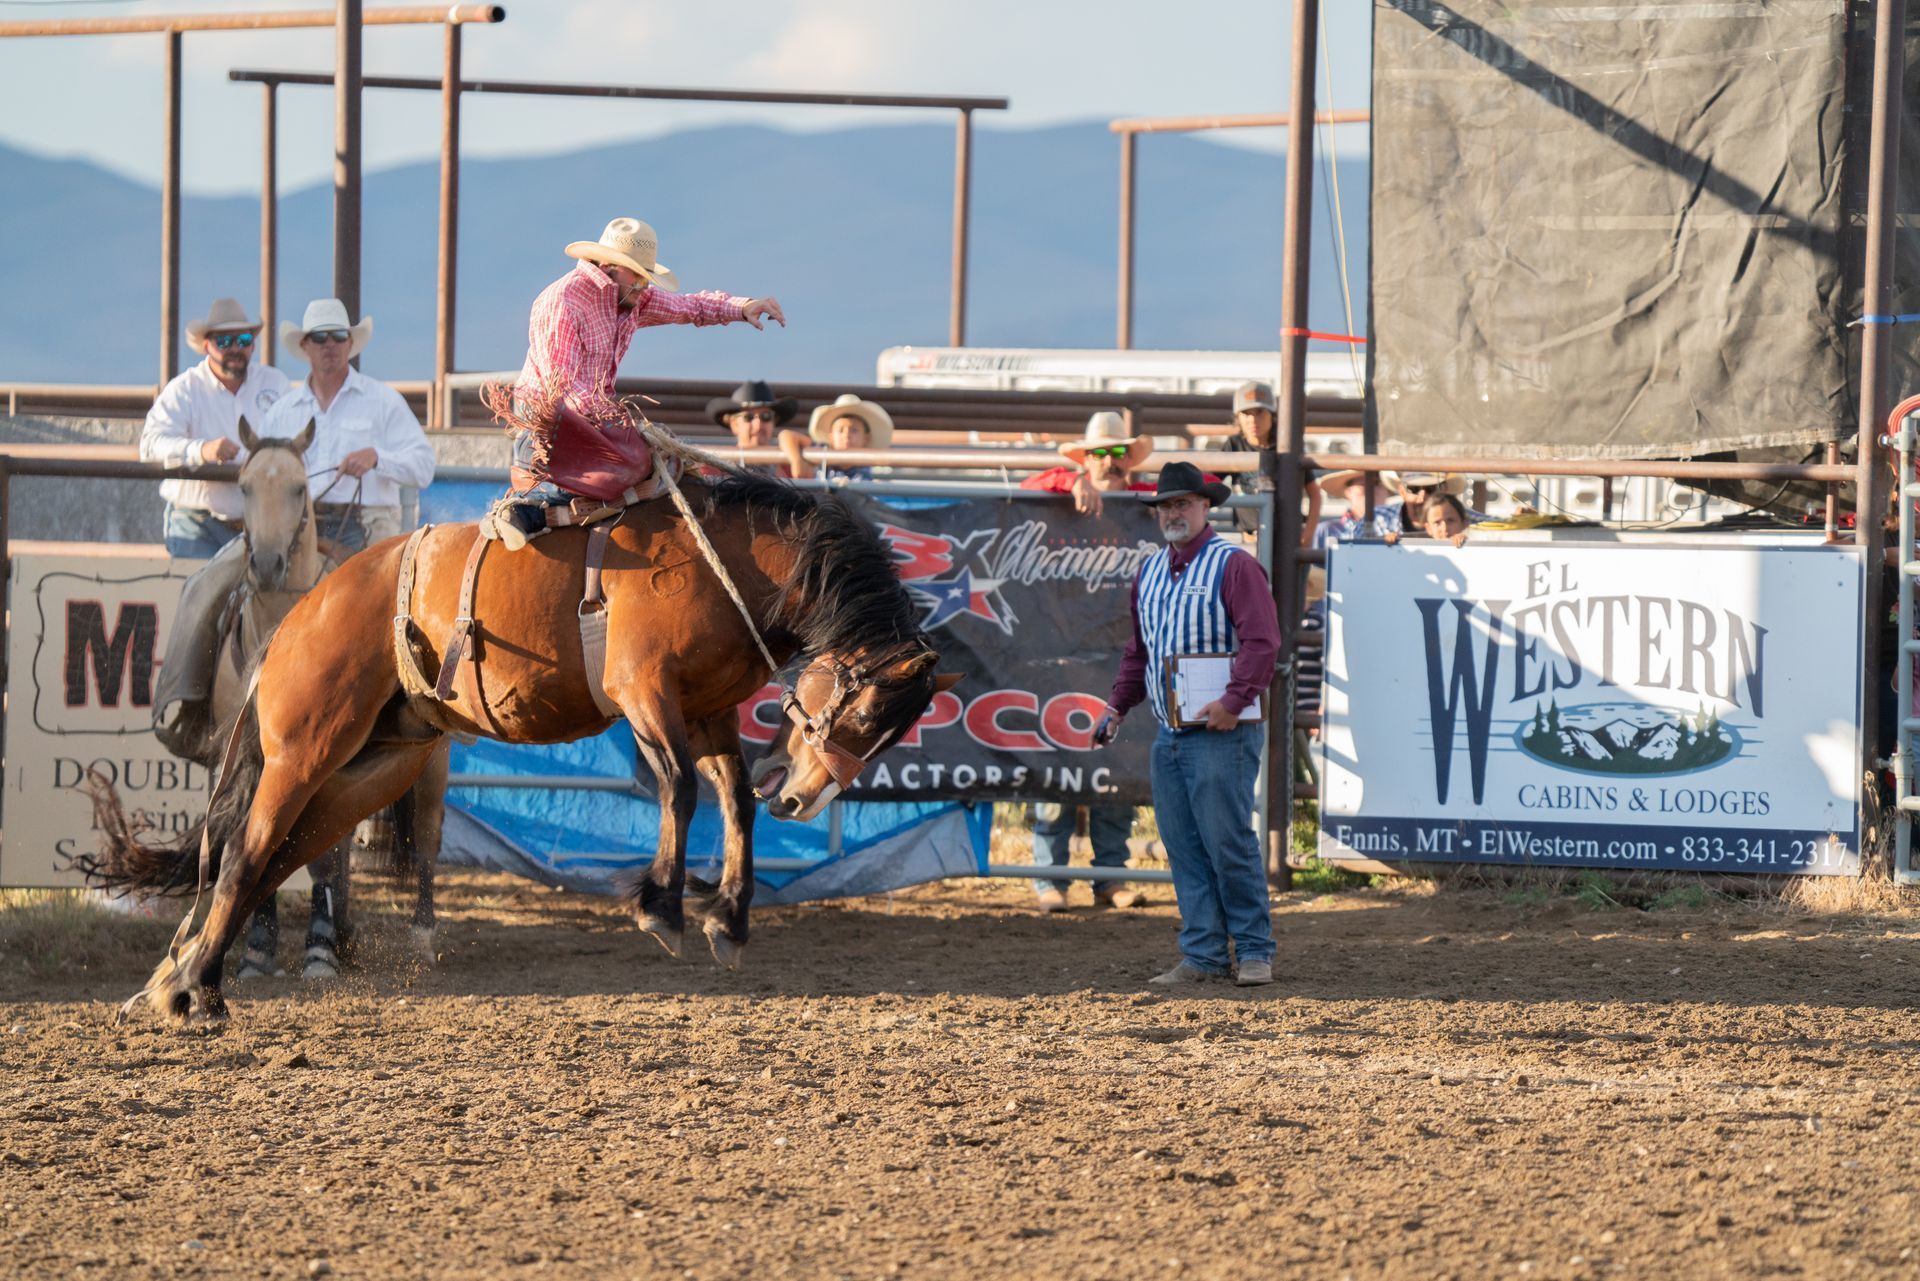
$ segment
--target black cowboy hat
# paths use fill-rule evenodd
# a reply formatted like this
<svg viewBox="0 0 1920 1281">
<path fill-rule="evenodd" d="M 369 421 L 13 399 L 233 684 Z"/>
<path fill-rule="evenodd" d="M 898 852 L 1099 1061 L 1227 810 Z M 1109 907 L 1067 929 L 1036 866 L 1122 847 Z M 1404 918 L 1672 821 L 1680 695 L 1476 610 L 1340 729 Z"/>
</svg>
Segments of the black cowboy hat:
<svg viewBox="0 0 1920 1281">
<path fill-rule="evenodd" d="M 790 397 L 776 399 L 769 384 L 762 380 L 750 380 L 737 387 L 730 397 L 710 399 L 705 410 L 715 422 L 724 425 L 727 416 L 747 408 L 769 407 L 774 411 L 776 424 L 784 424 L 794 416 L 798 407 L 798 400 Z"/>
<path fill-rule="evenodd" d="M 1228 498 L 1230 491 L 1226 484 L 1207 480 L 1199 468 L 1189 462 L 1175 461 L 1160 469 L 1155 494 L 1141 496 L 1140 501 L 1149 505 L 1155 505 L 1176 498 L 1197 494 L 1206 497 L 1210 506 L 1217 506 Z"/>
</svg>

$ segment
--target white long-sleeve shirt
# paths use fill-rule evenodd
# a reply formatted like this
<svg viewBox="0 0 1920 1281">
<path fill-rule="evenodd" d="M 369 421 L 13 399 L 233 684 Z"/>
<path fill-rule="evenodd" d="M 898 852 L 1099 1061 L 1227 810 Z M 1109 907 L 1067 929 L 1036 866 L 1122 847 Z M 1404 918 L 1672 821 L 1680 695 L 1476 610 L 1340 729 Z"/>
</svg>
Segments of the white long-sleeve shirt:
<svg viewBox="0 0 1920 1281">
<path fill-rule="evenodd" d="M 210 357 L 172 379 L 158 396 L 144 423 L 139 446 L 141 460 L 175 467 L 190 467 L 206 463 L 208 442 L 223 438 L 239 442 L 238 425 L 243 414 L 257 434 L 261 432 L 272 406 L 285 397 L 292 385 L 282 372 L 257 360 L 249 363 L 247 376 L 238 392 L 230 392 L 214 374 Z M 161 482 L 161 497 L 177 506 L 206 510 L 228 520 L 240 520 L 245 508 L 238 487 L 231 483 L 176 479 Z"/>
<path fill-rule="evenodd" d="M 432 447 L 403 398 L 389 386 L 352 368 L 328 409 L 323 412 L 306 382 L 295 387 L 272 407 L 263 436 L 296 437 L 311 418 L 316 424 L 315 439 L 305 455 L 310 492 L 315 502 L 346 504 L 357 500 L 363 506 L 399 506 L 401 487 L 424 488 L 432 482 L 435 463 Z M 361 478 L 345 477 L 336 468 L 347 455 L 371 446 L 376 452 L 377 464 Z"/>
</svg>

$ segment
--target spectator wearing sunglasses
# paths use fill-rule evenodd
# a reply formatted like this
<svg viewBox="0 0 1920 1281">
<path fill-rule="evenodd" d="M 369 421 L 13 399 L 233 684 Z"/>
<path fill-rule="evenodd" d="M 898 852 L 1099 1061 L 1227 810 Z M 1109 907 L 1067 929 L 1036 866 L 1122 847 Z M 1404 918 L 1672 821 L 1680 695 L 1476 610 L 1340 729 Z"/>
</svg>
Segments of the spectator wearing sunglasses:
<svg viewBox="0 0 1920 1281">
<path fill-rule="evenodd" d="M 1123 416 L 1111 410 L 1092 414 L 1081 439 L 1060 445 L 1058 451 L 1070 465 L 1051 468 L 1022 481 L 1022 488 L 1073 495 L 1077 512 L 1097 516 L 1102 513 L 1102 492 L 1134 491 L 1153 492 L 1154 485 L 1133 481 L 1130 476 L 1152 453 L 1151 439 L 1146 436 L 1127 436 Z"/>
<path fill-rule="evenodd" d="M 1375 507 L 1375 529 L 1382 534 L 1395 533 L 1405 536 L 1418 536 L 1426 533 L 1426 507 L 1430 498 L 1437 494 L 1457 497 L 1466 491 L 1466 479 L 1461 475 L 1449 473 L 1385 473 L 1385 479 L 1398 490 L 1398 497 Z M 1485 519 L 1484 515 L 1461 506 L 1469 525 Z"/>
<path fill-rule="evenodd" d="M 279 371 L 253 359 L 260 322 L 249 318 L 239 301 L 226 297 L 213 302 L 206 317 L 187 323 L 188 347 L 206 358 L 170 381 L 152 405 L 140 437 L 140 459 L 178 469 L 234 462 L 241 454 L 237 427 L 243 415 L 257 432 L 264 423 L 268 409 L 289 391 L 289 379 Z M 237 484 L 173 478 L 160 484 L 165 507 L 164 539 L 170 556 L 206 560 L 239 535 L 244 506 Z"/>
<path fill-rule="evenodd" d="M 423 489 L 433 480 L 435 458 L 431 444 L 403 398 L 392 387 L 353 368 L 351 360 L 364 350 L 374 329 L 371 316 L 353 324 L 342 301 L 330 298 L 310 301 L 299 324 L 283 323 L 280 328 L 281 345 L 309 363 L 308 378 L 275 407 L 263 436 L 294 437 L 312 420 L 317 433 L 305 456 L 318 533 L 355 550 L 401 533 L 401 489 Z"/>
<path fill-rule="evenodd" d="M 741 384 L 729 396 L 710 400 L 706 408 L 709 417 L 729 431 L 740 448 L 766 448 L 776 444 L 776 435 L 796 434 L 778 432 L 797 413 L 798 401 L 791 397 L 777 397 L 768 383 L 762 380 L 751 380 Z M 794 478 L 791 469 L 783 465 L 757 465 L 747 469 L 788 479 Z"/>
</svg>

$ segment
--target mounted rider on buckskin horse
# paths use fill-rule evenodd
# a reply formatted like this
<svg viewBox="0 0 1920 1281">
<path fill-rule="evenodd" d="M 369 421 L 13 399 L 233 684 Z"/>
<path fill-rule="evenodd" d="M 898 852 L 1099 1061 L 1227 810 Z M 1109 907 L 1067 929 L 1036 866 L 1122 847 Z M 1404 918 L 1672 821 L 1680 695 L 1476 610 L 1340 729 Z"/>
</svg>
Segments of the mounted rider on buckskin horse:
<svg viewBox="0 0 1920 1281">
<path fill-rule="evenodd" d="M 645 473 L 645 445 L 639 434 L 607 430 L 630 421 L 614 394 L 616 372 L 637 328 L 666 324 L 720 325 L 744 321 L 762 330 L 764 318 L 786 324 L 778 301 L 710 292 L 681 295 L 673 272 L 657 261 L 657 237 L 651 225 L 625 216 L 609 222 L 598 241 L 571 242 L 564 251 L 580 263 L 536 298 L 530 319 L 528 356 L 506 407 L 515 429 L 512 488 L 482 523 L 482 533 L 515 551 L 551 527 L 574 523 L 575 499 L 618 501 L 617 480 L 624 474 Z"/>
</svg>

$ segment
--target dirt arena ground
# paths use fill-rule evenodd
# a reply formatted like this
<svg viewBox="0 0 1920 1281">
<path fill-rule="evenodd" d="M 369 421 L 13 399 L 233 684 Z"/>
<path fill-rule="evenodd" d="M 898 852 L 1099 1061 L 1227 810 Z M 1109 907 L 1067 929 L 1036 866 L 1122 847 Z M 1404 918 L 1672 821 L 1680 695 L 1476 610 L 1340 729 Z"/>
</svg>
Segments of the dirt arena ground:
<svg viewBox="0 0 1920 1281">
<path fill-rule="evenodd" d="M 168 932 L 154 922 L 118 921 L 104 940 L 71 949 L 0 933 L 0 1277 L 1004 1277 L 1861 1277 L 1920 1273 L 1914 999 L 1920 915 L 1830 916 L 1738 903 L 1653 913 L 1421 885 L 1282 900 L 1278 985 L 1149 996 L 1140 981 L 1172 957 L 1171 902 L 1123 914 L 1034 915 L 1024 886 L 967 884 L 763 914 L 743 973 L 671 960 L 605 902 L 458 872 L 446 877 L 443 965 L 423 973 L 399 959 L 400 919 L 375 901 L 367 966 L 328 991 L 284 979 L 236 996 L 234 1023 L 214 1036 L 109 1024 L 114 1004 L 139 985 Z"/>
</svg>

